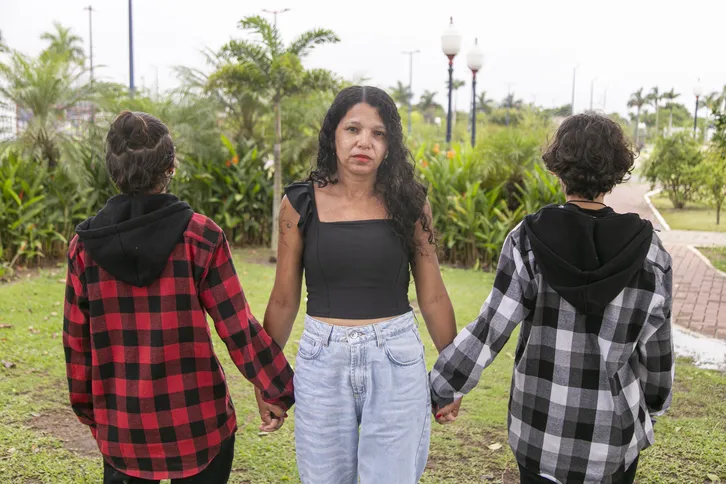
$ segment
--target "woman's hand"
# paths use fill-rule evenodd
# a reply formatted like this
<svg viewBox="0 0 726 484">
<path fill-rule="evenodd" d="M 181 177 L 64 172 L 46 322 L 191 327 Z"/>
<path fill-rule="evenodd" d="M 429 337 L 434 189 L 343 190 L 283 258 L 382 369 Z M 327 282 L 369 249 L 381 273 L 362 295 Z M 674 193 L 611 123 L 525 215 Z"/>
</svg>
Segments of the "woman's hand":
<svg viewBox="0 0 726 484">
<path fill-rule="evenodd" d="M 440 409 L 435 405 L 433 409 L 435 416 L 436 422 L 443 425 L 444 424 L 453 423 L 458 417 L 459 410 L 462 402 L 462 398 L 460 398 Z"/>
<path fill-rule="evenodd" d="M 262 397 L 260 389 L 255 386 L 255 394 L 262 423 L 259 428 L 262 432 L 273 432 L 281 428 L 288 414 L 281 408 L 275 405 L 265 402 Z"/>
</svg>

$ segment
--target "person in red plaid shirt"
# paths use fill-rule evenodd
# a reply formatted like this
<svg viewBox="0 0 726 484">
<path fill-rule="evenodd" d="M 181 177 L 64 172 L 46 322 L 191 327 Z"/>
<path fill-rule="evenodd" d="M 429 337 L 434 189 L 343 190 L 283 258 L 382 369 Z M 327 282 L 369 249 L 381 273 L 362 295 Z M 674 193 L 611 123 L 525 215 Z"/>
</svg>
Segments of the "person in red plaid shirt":
<svg viewBox="0 0 726 484">
<path fill-rule="evenodd" d="M 280 348 L 254 319 L 237 277 L 225 235 L 213 221 L 193 211 L 188 204 L 165 192 L 176 166 L 174 145 L 166 126 L 152 115 L 125 111 L 114 121 L 107 136 L 106 161 L 110 176 L 123 194 L 111 198 L 100 212 L 79 225 L 69 246 L 63 334 L 71 406 L 82 423 L 89 426 L 104 458 L 104 483 L 151 482 L 169 478 L 175 483 L 227 483 L 234 454 L 235 413 L 222 368 L 214 351 L 206 314 L 211 315 L 217 331 L 241 373 L 259 389 L 271 413 L 263 424 L 279 428 L 293 402 L 293 372 Z"/>
</svg>

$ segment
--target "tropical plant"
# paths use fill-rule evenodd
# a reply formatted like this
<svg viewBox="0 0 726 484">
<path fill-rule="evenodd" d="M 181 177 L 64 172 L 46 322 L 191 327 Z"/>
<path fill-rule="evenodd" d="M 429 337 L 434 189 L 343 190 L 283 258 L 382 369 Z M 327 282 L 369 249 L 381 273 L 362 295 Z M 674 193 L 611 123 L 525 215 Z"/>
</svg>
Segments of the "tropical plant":
<svg viewBox="0 0 726 484">
<path fill-rule="evenodd" d="M 408 85 L 404 84 L 400 81 L 397 81 L 396 85 L 389 88 L 389 93 L 392 99 L 400 106 L 407 106 L 409 102 L 413 98 L 413 94 L 410 90 Z"/>
<path fill-rule="evenodd" d="M 16 137 L 5 142 L 3 149 L 12 148 L 25 157 L 44 162 L 51 171 L 65 158 L 72 158 L 77 147 L 66 115 L 68 111 L 83 102 L 94 99 L 95 93 L 104 87 L 102 83 L 90 83 L 86 81 L 86 69 L 78 63 L 73 50 L 74 36 L 70 35 L 70 30 L 57 26 L 59 32 L 46 50 L 37 57 L 33 58 L 16 51 L 11 51 L 7 63 L 0 63 L 0 98 L 5 98 L 4 106 L 7 110 L 11 106 L 19 111 L 20 116 L 27 125 L 23 127 Z"/>
<path fill-rule="evenodd" d="M 239 24 L 240 29 L 256 36 L 256 41 L 244 39 L 230 41 L 222 49 L 221 56 L 233 65 L 224 72 L 239 81 L 251 80 L 253 86 L 260 88 L 273 105 L 275 117 L 274 172 L 274 192 L 272 208 L 273 218 L 272 228 L 277 226 L 279 204 L 282 197 L 282 124 L 281 103 L 286 97 L 322 90 L 335 90 L 339 83 L 330 71 L 322 69 L 305 69 L 301 61 L 317 46 L 338 42 L 339 38 L 333 31 L 325 29 L 315 29 L 304 32 L 287 46 L 283 44 L 278 28 L 259 16 L 250 16 L 242 19 Z M 272 229 L 271 246 L 273 252 L 277 250 L 278 231 Z"/>
<path fill-rule="evenodd" d="M 687 202 L 692 200 L 697 193 L 700 181 L 698 171 L 702 158 L 699 142 L 693 139 L 692 134 L 685 132 L 681 132 L 667 138 L 659 138 L 644 170 L 645 177 L 653 185 L 659 184 L 667 194 L 674 207 L 678 209 L 684 208 Z"/>
<path fill-rule="evenodd" d="M 659 123 L 659 112 L 660 102 L 665 96 L 660 91 L 658 86 L 656 86 L 651 89 L 651 91 L 646 97 L 646 101 L 653 105 L 655 109 L 655 122 L 656 136 L 660 136 Z"/>
<path fill-rule="evenodd" d="M 673 110 L 676 105 L 675 101 L 680 95 L 680 93 L 676 93 L 673 87 L 671 90 L 664 93 L 663 94 L 662 98 L 667 101 L 666 107 L 669 111 L 669 135 L 672 131 L 673 121 Z"/>
<path fill-rule="evenodd" d="M 54 58 L 61 58 L 77 64 L 83 64 L 85 57 L 85 53 L 82 46 L 82 38 L 72 32 L 72 28 L 68 28 L 57 22 L 54 23 L 55 32 L 46 32 L 41 35 L 41 39 L 48 42 L 48 47 L 44 50 L 44 55 Z"/>
<path fill-rule="evenodd" d="M 715 145 L 712 149 L 708 150 L 699 167 L 699 177 L 702 188 L 702 198 L 708 203 L 712 204 L 716 209 L 716 225 L 720 224 L 720 215 L 723 205 L 726 200 L 726 157 L 723 151 Z"/>
<path fill-rule="evenodd" d="M 443 108 L 439 104 L 434 101 L 434 99 L 438 92 L 426 90 L 421 96 L 417 107 L 423 114 L 425 122 L 430 123 L 434 123 L 435 113 Z"/>
<path fill-rule="evenodd" d="M 485 114 L 491 113 L 494 108 L 495 101 L 487 97 L 487 91 L 482 91 L 477 97 L 477 109 Z"/>
<path fill-rule="evenodd" d="M 636 111 L 634 137 L 635 144 L 638 145 L 639 143 L 639 132 L 640 118 L 641 110 L 646 103 L 647 105 L 647 98 L 643 96 L 643 89 L 642 87 L 633 93 L 632 93 L 627 105 L 631 108 L 636 108 Z"/>
</svg>

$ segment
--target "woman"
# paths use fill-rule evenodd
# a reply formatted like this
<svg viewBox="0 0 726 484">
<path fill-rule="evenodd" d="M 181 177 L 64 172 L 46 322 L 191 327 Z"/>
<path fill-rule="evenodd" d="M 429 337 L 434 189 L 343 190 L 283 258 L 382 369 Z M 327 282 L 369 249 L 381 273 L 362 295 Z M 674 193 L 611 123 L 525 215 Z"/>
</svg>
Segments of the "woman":
<svg viewBox="0 0 726 484">
<path fill-rule="evenodd" d="M 437 349 L 441 350 L 453 340 L 456 330 L 453 309 L 440 274 L 425 189 L 415 178 L 409 152 L 404 145 L 400 118 L 393 100 L 379 88 L 354 86 L 340 92 L 327 113 L 320 132 L 317 165 L 306 182 L 288 186 L 280 210 L 277 275 L 264 320 L 265 329 L 281 347 L 287 343 L 300 303 L 303 270 L 307 288 L 307 313 L 296 364 L 295 382 L 296 390 L 295 430 L 298 467 L 302 482 L 307 483 L 363 484 L 413 483 L 419 480 L 427 461 L 430 427 L 430 397 L 423 347 L 408 297 L 409 268 L 414 276 L 419 307 Z"/>
<path fill-rule="evenodd" d="M 565 119 L 543 158 L 548 169 L 560 178 L 568 203 L 545 207 L 515 228 L 505 241 L 492 290 L 477 320 L 466 327 L 440 355 L 431 375 L 434 400 L 442 406 L 475 388 L 482 372 L 499 353 L 518 323 L 522 323 L 515 359 L 509 408 L 509 443 L 520 466 L 521 483 L 582 482 L 633 483 L 640 452 L 654 442 L 652 416 L 664 412 L 670 404 L 674 364 L 671 329 L 672 274 L 671 259 L 650 224 L 635 214 L 619 214 L 604 204 L 604 196 L 625 179 L 633 168 L 634 154 L 619 125 L 605 116 L 587 113 Z"/>
<path fill-rule="evenodd" d="M 197 213 L 166 190 L 176 168 L 175 149 L 167 127 L 152 115 L 125 111 L 113 123 L 107 136 L 106 163 L 110 176 L 123 194 L 111 198 L 99 213 L 79 225 L 69 247 L 63 335 L 71 404 L 80 421 L 89 426 L 104 459 L 104 483 L 145 483 L 168 479 L 180 484 L 227 483 L 234 455 L 235 414 L 222 368 L 215 354 L 206 318 L 208 312 L 238 369 L 261 391 L 269 411 L 281 418 L 293 402 L 292 371 L 280 349 L 253 318 L 237 277 L 224 233 L 213 221 Z"/>
</svg>

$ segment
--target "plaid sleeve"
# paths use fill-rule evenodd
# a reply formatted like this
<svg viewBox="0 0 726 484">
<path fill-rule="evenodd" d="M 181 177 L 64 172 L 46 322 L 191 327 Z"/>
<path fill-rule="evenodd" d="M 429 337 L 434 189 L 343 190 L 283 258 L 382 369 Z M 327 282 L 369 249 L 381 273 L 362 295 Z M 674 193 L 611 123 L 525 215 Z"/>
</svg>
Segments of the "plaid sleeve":
<svg viewBox="0 0 726 484">
<path fill-rule="evenodd" d="M 462 330 L 450 345 L 442 351 L 431 372 L 432 399 L 441 407 L 463 396 L 475 387 L 483 370 L 491 363 L 508 340 L 513 330 L 529 313 L 534 296 L 529 287 L 531 280 L 519 250 L 516 246 L 514 239 L 515 230 L 506 239 L 501 253 L 492 291 L 483 306 L 477 319 Z"/>
<path fill-rule="evenodd" d="M 245 378 L 261 389 L 264 400 L 286 410 L 294 404 L 293 385 L 293 372 L 281 349 L 264 330 L 252 314 L 245 297 L 234 267 L 229 247 L 225 237 L 221 233 L 219 242 L 214 249 L 208 270 L 200 285 L 201 302 L 214 321 L 216 330 L 226 345 L 232 359 Z"/>
<path fill-rule="evenodd" d="M 671 326 L 672 298 L 672 271 L 669 267 L 664 276 L 661 291 L 654 296 L 663 298 L 663 303 L 651 310 L 637 346 L 640 364 L 638 375 L 648 411 L 656 416 L 666 411 L 670 406 L 672 395 L 672 387 L 674 378 L 675 364 Z"/>
<path fill-rule="evenodd" d="M 92 357 L 90 337 L 90 326 L 88 308 L 88 301 L 82 271 L 76 266 L 75 244 L 72 243 L 69 252 L 65 294 L 63 326 L 63 341 L 66 365 L 66 371 L 72 409 L 82 423 L 89 426 L 95 432 L 95 425 L 92 401 Z"/>
</svg>

